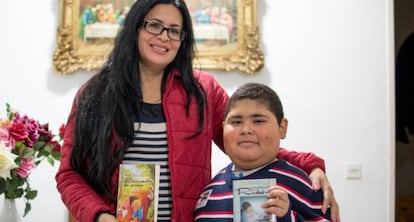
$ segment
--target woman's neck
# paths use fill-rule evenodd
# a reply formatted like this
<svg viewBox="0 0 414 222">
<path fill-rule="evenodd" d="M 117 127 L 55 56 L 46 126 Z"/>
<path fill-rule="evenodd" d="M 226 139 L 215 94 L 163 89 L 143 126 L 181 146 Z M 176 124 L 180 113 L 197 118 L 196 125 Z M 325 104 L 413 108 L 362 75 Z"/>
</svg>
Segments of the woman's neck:
<svg viewBox="0 0 414 222">
<path fill-rule="evenodd" d="M 154 73 L 147 69 L 142 69 L 140 73 L 142 98 L 143 102 L 148 103 L 156 104 L 157 103 L 161 103 L 161 85 L 163 74 L 163 70 L 162 72 Z"/>
</svg>

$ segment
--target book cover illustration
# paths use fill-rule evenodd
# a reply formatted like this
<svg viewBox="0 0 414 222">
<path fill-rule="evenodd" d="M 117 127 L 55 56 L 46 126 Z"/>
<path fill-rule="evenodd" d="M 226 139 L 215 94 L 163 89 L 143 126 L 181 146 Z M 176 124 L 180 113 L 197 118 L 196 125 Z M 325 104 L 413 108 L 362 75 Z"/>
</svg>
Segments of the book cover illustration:
<svg viewBox="0 0 414 222">
<path fill-rule="evenodd" d="M 253 179 L 237 180 L 233 180 L 233 213 L 234 221 L 247 222 L 276 222 L 276 216 L 267 214 L 260 206 L 260 205 L 267 200 L 267 195 L 269 187 L 276 185 L 276 178 L 270 178 L 268 179 Z"/>
<path fill-rule="evenodd" d="M 157 221 L 157 210 L 158 200 L 159 182 L 160 166 L 152 164 L 121 164 L 120 166 L 118 190 L 117 205 L 117 214 L 116 216 L 117 222 L 153 222 Z"/>
</svg>

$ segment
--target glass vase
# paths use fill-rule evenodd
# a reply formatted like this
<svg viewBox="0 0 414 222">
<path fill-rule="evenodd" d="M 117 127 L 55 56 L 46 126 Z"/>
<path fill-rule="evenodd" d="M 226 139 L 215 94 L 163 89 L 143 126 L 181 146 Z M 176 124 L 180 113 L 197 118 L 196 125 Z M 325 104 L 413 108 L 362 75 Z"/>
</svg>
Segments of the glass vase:
<svg viewBox="0 0 414 222">
<path fill-rule="evenodd" d="M 22 217 L 17 211 L 15 199 L 11 199 L 5 198 L 4 197 L 3 206 L 0 212 L 0 221 L 3 222 L 22 222 Z"/>
</svg>

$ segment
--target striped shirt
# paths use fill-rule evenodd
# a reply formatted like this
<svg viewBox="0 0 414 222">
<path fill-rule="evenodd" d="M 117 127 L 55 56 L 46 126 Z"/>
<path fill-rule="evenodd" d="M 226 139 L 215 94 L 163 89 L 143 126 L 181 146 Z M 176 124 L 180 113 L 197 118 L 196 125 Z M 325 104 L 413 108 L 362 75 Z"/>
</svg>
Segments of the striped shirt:
<svg viewBox="0 0 414 222">
<path fill-rule="evenodd" d="M 170 221 L 172 204 L 170 173 L 168 162 L 168 148 L 166 130 L 166 123 L 163 114 L 161 104 L 151 104 L 143 103 L 139 114 L 139 118 L 134 122 L 134 136 L 132 144 L 126 151 L 123 159 L 123 163 L 148 163 L 160 165 L 160 176 L 158 209 L 157 222 L 165 222 Z"/>
<path fill-rule="evenodd" d="M 281 222 L 307 221 L 324 222 L 329 221 L 330 209 L 328 209 L 325 215 L 321 212 L 323 199 L 322 190 L 314 191 L 311 186 L 311 182 L 305 172 L 298 168 L 283 160 L 278 160 L 256 171 L 239 173 L 237 175 L 233 174 L 233 164 L 230 164 L 216 175 L 205 189 L 198 200 L 195 212 L 195 222 L 233 222 L 233 180 L 272 178 L 276 178 L 277 185 L 285 189 L 288 193 L 290 204 L 290 208 L 287 214 L 283 217 L 278 217 L 276 221 Z M 244 175 L 239 178 L 235 177 L 240 175 Z"/>
</svg>

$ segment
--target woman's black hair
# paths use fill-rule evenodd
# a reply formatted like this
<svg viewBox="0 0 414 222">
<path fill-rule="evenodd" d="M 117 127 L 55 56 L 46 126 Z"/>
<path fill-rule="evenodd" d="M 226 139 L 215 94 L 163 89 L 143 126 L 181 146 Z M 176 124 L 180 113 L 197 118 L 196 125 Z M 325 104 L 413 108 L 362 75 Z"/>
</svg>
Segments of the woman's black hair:
<svg viewBox="0 0 414 222">
<path fill-rule="evenodd" d="M 192 61 L 195 53 L 193 31 L 191 17 L 184 0 L 137 0 L 131 8 L 120 31 L 116 37 L 114 47 L 102 69 L 87 82 L 77 101 L 77 110 L 74 118 L 76 118 L 73 148 L 71 155 L 71 166 L 108 202 L 116 203 L 116 198 L 113 194 L 116 187 L 112 182 L 112 176 L 122 160 L 126 148 L 131 144 L 134 131 L 133 126 L 134 116 L 138 115 L 142 93 L 140 88 L 141 82 L 139 70 L 141 56 L 138 49 L 138 32 L 147 13 L 155 6 L 159 4 L 171 4 L 177 7 L 183 18 L 183 29 L 187 34 L 180 47 L 174 60 L 166 67 L 162 81 L 162 95 L 163 93 L 168 75 L 174 70 L 180 71 L 179 80 L 187 93 L 186 104 L 186 115 L 189 114 L 190 101 L 194 97 L 198 105 L 198 119 L 199 125 L 198 129 L 191 137 L 199 135 L 204 127 L 204 111 L 207 107 L 205 93 L 199 82 L 194 78 Z"/>
</svg>

